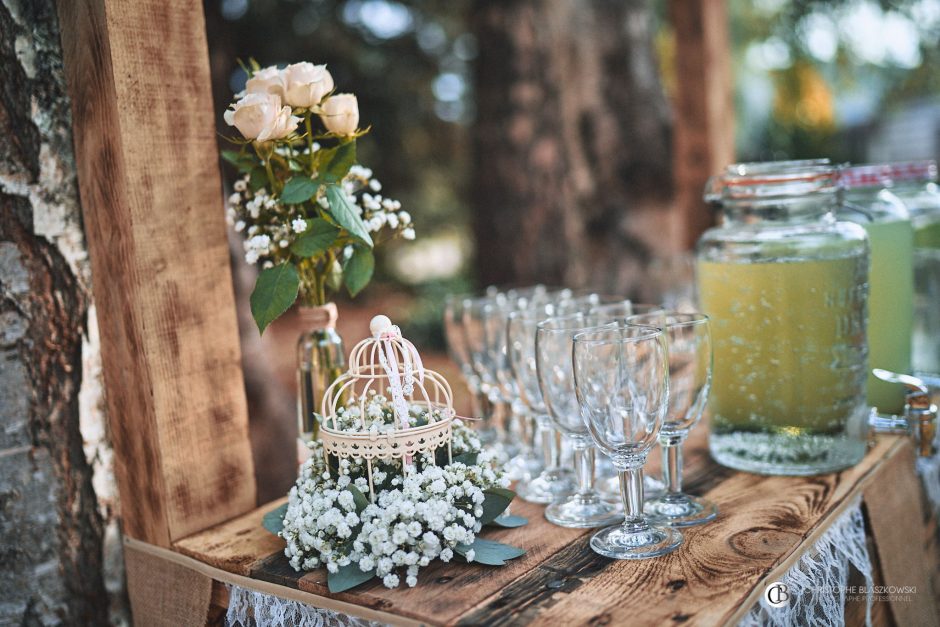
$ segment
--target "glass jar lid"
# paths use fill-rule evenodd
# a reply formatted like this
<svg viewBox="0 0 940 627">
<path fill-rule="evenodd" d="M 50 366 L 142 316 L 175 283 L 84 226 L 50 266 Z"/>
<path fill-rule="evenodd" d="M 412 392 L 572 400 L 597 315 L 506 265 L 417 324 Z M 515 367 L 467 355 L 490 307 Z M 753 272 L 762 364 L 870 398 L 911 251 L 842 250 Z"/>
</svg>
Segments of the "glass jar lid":
<svg viewBox="0 0 940 627">
<path fill-rule="evenodd" d="M 721 204 L 728 202 L 757 202 L 799 197 L 814 194 L 835 194 L 838 190 L 838 171 L 827 159 L 740 163 L 728 165 L 721 174 L 711 177 L 707 182 L 704 197 L 706 202 Z"/>
</svg>

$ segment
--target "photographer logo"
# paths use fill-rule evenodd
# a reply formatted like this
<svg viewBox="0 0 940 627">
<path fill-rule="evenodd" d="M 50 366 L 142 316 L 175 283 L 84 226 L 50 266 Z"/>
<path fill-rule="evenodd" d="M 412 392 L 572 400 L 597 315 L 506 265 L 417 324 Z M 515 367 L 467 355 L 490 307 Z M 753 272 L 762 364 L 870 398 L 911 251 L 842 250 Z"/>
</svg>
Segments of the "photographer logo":
<svg viewBox="0 0 940 627">
<path fill-rule="evenodd" d="M 775 582 L 768 585 L 764 591 L 764 598 L 769 605 L 774 608 L 779 608 L 787 604 L 790 597 L 788 587 L 787 585 L 779 582 Z"/>
</svg>

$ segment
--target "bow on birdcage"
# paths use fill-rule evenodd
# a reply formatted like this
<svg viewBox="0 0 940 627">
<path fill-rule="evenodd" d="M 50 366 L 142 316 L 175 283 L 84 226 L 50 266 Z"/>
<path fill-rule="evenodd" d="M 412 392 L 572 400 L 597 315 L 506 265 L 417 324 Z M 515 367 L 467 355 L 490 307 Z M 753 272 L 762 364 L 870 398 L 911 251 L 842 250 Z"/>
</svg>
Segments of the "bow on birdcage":
<svg viewBox="0 0 940 627">
<path fill-rule="evenodd" d="M 419 354 L 415 346 L 408 340 L 403 338 L 400 329 L 397 325 L 391 325 L 389 320 L 389 325 L 376 330 L 374 337 L 380 344 L 380 349 L 378 353 L 380 363 L 388 377 L 389 387 L 391 392 L 393 409 L 400 425 L 404 429 L 409 427 L 408 419 L 409 412 L 405 397 L 412 395 L 415 379 L 423 385 L 424 379 L 424 368 Z M 399 372 L 399 353 L 402 358 L 402 368 L 403 372 Z"/>
</svg>

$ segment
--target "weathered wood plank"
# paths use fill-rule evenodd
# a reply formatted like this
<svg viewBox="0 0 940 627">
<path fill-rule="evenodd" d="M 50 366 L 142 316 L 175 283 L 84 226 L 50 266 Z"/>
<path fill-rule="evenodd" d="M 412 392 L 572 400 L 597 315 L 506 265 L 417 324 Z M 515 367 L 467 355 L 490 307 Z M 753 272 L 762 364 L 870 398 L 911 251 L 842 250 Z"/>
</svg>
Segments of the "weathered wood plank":
<svg viewBox="0 0 940 627">
<path fill-rule="evenodd" d="M 755 600 L 750 595 L 774 570 L 799 556 L 801 547 L 808 546 L 817 530 L 822 530 L 888 456 L 903 445 L 897 437 L 884 437 L 859 465 L 842 473 L 806 478 L 768 477 L 736 472 L 706 494 L 720 506 L 721 514 L 713 524 L 684 530 L 685 544 L 680 550 L 662 558 L 640 562 L 611 561 L 599 569 L 597 559 L 589 559 L 589 548 L 585 542 L 543 562 L 538 568 L 507 586 L 495 597 L 488 599 L 462 619 L 468 624 L 508 624 L 515 620 L 535 624 L 582 624 L 586 622 L 656 624 L 675 622 L 710 625 L 734 622 L 733 615 L 747 610 Z M 564 572 L 551 595 L 545 589 Z M 542 591 L 534 603 L 530 598 L 533 590 Z"/>
<path fill-rule="evenodd" d="M 284 497 L 232 520 L 176 542 L 172 547 L 177 551 L 229 572 L 249 576 L 259 563 L 275 554 L 283 552 L 285 542 L 265 529 L 262 525 L 263 516 L 286 502 L 288 498 Z"/>
<path fill-rule="evenodd" d="M 702 194 L 707 178 L 734 160 L 734 113 L 728 9 L 725 0 L 669 0 L 669 22 L 674 32 L 676 75 L 674 106 L 673 156 L 677 208 L 685 248 L 692 247 L 702 232 L 712 225 L 713 218 L 702 200 Z"/>
<path fill-rule="evenodd" d="M 100 328 L 105 383 L 125 532 L 133 537 L 162 546 L 249 510 L 255 506 L 255 489 L 234 302 L 224 224 L 202 4 L 197 0 L 60 0 L 59 7 L 65 61 L 72 103 L 79 182 Z"/>
<path fill-rule="evenodd" d="M 936 602 L 930 591 L 929 545 L 922 541 L 925 515 L 922 508 L 920 479 L 912 471 L 914 464 L 914 450 L 908 446 L 903 452 L 886 461 L 879 481 L 865 490 L 864 497 L 872 534 L 885 586 L 914 587 L 918 592 L 910 594 L 888 594 L 890 606 L 896 625 L 940 625 Z"/>
<path fill-rule="evenodd" d="M 175 548 L 225 570 L 291 588 L 430 624 L 516 624 L 612 622 L 716 624 L 733 622 L 754 603 L 764 581 L 783 573 L 867 487 L 884 489 L 889 465 L 909 482 L 914 480 L 904 438 L 882 436 L 860 465 L 843 473 L 807 478 L 767 477 L 734 472 L 715 465 L 707 455 L 704 429 L 688 442 L 688 488 L 697 493 L 701 489 L 722 508 L 720 518 L 711 525 L 685 530 L 686 544 L 677 552 L 664 558 L 638 563 L 620 562 L 595 555 L 588 546 L 589 531 L 563 529 L 546 523 L 540 506 L 518 502 L 512 511 L 530 518 L 529 526 L 512 530 L 487 530 L 486 536 L 525 547 L 529 553 L 502 568 L 460 564 L 435 564 L 421 572 L 417 589 L 386 590 L 377 582 L 333 596 L 327 590 L 325 572 L 295 573 L 281 552 L 282 542 L 259 530 L 261 516 L 279 503 L 272 503 L 242 517 L 178 542 Z M 875 617 L 882 624 L 892 622 L 886 606 L 876 608 Z"/>
</svg>

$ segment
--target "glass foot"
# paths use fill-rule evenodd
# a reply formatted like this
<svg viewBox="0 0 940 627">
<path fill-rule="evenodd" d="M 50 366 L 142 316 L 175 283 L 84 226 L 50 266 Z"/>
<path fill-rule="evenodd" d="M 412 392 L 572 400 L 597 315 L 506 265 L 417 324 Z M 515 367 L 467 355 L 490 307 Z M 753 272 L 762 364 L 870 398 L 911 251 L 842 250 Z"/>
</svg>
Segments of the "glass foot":
<svg viewBox="0 0 940 627">
<path fill-rule="evenodd" d="M 516 487 L 517 495 L 524 500 L 534 503 L 547 504 L 561 500 L 573 494 L 577 489 L 574 474 L 569 468 L 552 468 L 544 471 L 530 481 L 518 483 Z"/>
<path fill-rule="evenodd" d="M 590 542 L 591 548 L 596 552 L 607 557 L 618 559 L 629 559 L 634 560 L 651 558 L 667 554 L 673 551 L 683 543 L 683 537 L 680 531 L 668 527 L 652 526 L 644 523 L 629 525 L 623 524 L 606 528 L 594 534 Z"/>
<path fill-rule="evenodd" d="M 714 520 L 718 514 L 718 507 L 710 501 L 685 494 L 667 494 L 657 498 L 646 500 L 644 507 L 644 512 L 652 522 L 668 525 L 674 527 L 685 527 L 703 524 Z"/>
<path fill-rule="evenodd" d="M 616 505 L 604 500 L 595 492 L 585 494 L 576 494 L 563 501 L 555 502 L 549 505 L 545 511 L 545 516 L 548 521 L 559 526 L 574 528 L 592 528 L 606 526 L 624 519 L 621 508 Z"/>
</svg>

